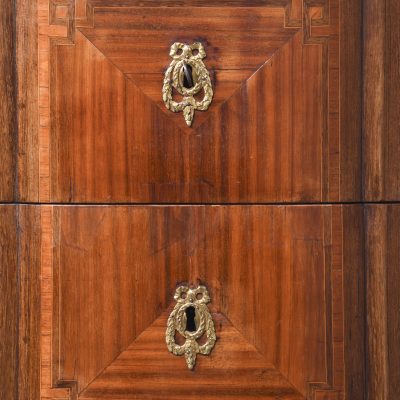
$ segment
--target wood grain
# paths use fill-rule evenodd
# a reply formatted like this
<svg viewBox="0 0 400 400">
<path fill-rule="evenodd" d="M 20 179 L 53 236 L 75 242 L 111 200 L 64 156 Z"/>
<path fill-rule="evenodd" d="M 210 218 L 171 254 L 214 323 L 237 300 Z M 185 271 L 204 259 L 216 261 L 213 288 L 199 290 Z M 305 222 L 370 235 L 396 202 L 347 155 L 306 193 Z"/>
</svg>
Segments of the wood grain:
<svg viewBox="0 0 400 400">
<path fill-rule="evenodd" d="M 363 82 L 362 78 L 363 74 L 362 53 L 363 46 L 362 37 L 362 6 L 363 2 L 359 0 L 349 0 L 340 2 L 340 21 L 341 19 L 340 45 L 340 143 L 341 170 L 344 172 L 340 175 L 341 201 L 348 201 L 361 200 L 363 196 L 362 189 L 363 185 L 362 144 L 363 140 L 362 135 L 362 95 L 363 91 L 362 86 Z"/>
<path fill-rule="evenodd" d="M 317 92 L 321 95 L 323 89 L 317 84 L 308 98 L 304 94 L 307 78 L 295 85 L 297 73 L 303 71 L 300 76 L 317 75 L 319 70 L 312 68 L 320 59 L 318 47 L 302 47 L 302 35 L 298 35 L 275 55 L 273 62 L 265 66 L 229 99 L 194 133 L 186 134 L 169 122 L 162 111 L 148 101 L 132 82 L 126 81 L 121 73 L 113 69 L 112 65 L 78 34 L 75 47 L 60 46 L 62 67 L 57 73 L 61 82 L 74 80 L 72 65 L 89 59 L 78 74 L 77 87 L 64 91 L 59 104 L 59 110 L 77 110 L 71 115 L 70 111 L 60 113 L 57 133 L 58 183 L 54 189 L 67 188 L 55 197 L 61 202 L 68 195 L 68 201 L 113 200 L 148 202 L 240 202 L 269 200 L 276 201 L 306 200 L 310 198 L 316 200 L 320 199 L 322 177 L 321 173 L 322 155 L 317 149 L 321 147 L 322 125 L 321 112 L 309 110 L 303 123 L 291 117 L 290 110 L 296 111 L 293 115 L 303 115 Z M 113 83 L 113 101 L 109 103 L 102 101 L 102 86 L 96 85 L 99 80 Z M 139 107 L 141 118 L 129 118 Z M 293 100 L 303 93 L 304 105 Z M 84 72 L 97 65 L 90 75 Z M 95 116 L 98 111 L 104 117 L 100 120 Z M 271 114 L 270 120 L 263 117 L 265 113 Z M 88 110 L 84 115 L 80 114 L 82 108 Z M 315 157 L 308 157 L 315 148 Z M 124 99 L 127 111 L 123 113 Z M 79 134 L 85 128 L 86 136 Z M 260 171 L 272 171 L 264 175 Z M 95 92 L 88 91 L 91 86 Z"/>
<path fill-rule="evenodd" d="M 399 7 L 394 0 L 365 1 L 365 25 L 364 144 L 361 135 L 361 1 L 357 0 L 204 0 L 133 0 L 15 0 L 16 27 L 10 17 L 14 10 L 7 4 L 1 28 L 17 42 L 0 40 L 0 55 L 17 56 L 17 66 L 0 66 L 9 100 L 0 107 L 10 129 L 0 130 L 0 160 L 8 172 L 0 177 L 0 201 L 83 203 L 102 203 L 106 206 L 0 206 L 0 252 L 1 286 L 7 300 L 0 307 L 0 366 L 9 372 L 0 375 L 0 398 L 16 400 L 171 398 L 208 398 L 257 398 L 309 400 L 390 400 L 400 398 L 398 297 L 400 249 L 398 228 L 400 216 L 397 206 L 367 206 L 365 216 L 362 206 L 257 206 L 256 203 L 358 202 L 363 194 L 366 200 L 398 199 L 398 113 L 391 104 L 398 94 L 397 48 Z M 169 354 L 164 343 L 165 325 L 176 285 L 183 282 L 207 284 L 212 298 L 210 308 L 217 325 L 218 342 L 211 357 L 199 357 L 194 375 L 187 370 L 184 359 Z M 175 41 L 204 41 L 216 96 L 208 113 L 198 113 L 193 130 L 185 127 L 182 116 L 167 112 L 160 99 L 162 78 L 169 61 L 169 46 Z M 134 203 L 181 203 L 177 206 L 133 206 Z M 245 203 L 249 205 L 216 206 L 212 203 Z M 132 206 L 111 206 L 115 203 L 128 203 Z"/>
<path fill-rule="evenodd" d="M 399 22 L 400 14 L 400 5 L 397 1 L 389 0 L 386 6 L 387 7 L 385 25 L 386 29 L 385 46 L 386 50 L 385 54 L 386 76 L 385 74 L 386 100 L 385 109 L 387 122 L 386 129 L 387 139 L 385 139 L 385 168 L 384 172 L 385 182 L 385 194 L 383 200 L 396 201 L 400 201 L 400 164 L 398 156 L 400 149 L 400 139 L 399 135 L 400 125 L 400 118 L 398 109 L 400 86 L 399 82 L 400 76 L 398 65 L 400 58 L 400 49 L 399 45 L 400 35 L 400 26 Z"/>
<path fill-rule="evenodd" d="M 17 132 L 16 125 L 16 92 L 15 88 L 16 84 L 15 61 L 15 18 L 13 3 L 8 0 L 2 3 L 2 11 L 0 15 L 0 94 L 1 98 L 0 105 L 0 164 L 2 169 L 0 176 L 0 201 L 5 202 L 13 201 L 15 196 L 15 169 L 16 167 L 15 156 Z"/>
<path fill-rule="evenodd" d="M 222 6 L 235 7 L 250 7 L 273 6 L 277 6 L 298 7 L 302 5 L 303 0 L 251 0 L 251 2 L 244 0 L 223 0 L 217 3 L 211 0 L 164 0 L 162 4 L 163 7 L 179 7 L 183 6 L 200 7 L 218 7 Z M 83 12 L 85 6 L 89 5 L 93 8 L 102 6 L 103 7 L 109 7 L 113 6 L 122 7 L 151 7 L 160 8 L 160 3 L 155 0 L 78 0 L 78 5 Z"/>
<path fill-rule="evenodd" d="M 268 365 L 272 365 L 303 397 L 321 393 L 331 396 L 344 392 L 344 315 L 342 247 L 343 231 L 341 207 L 194 206 L 182 207 L 49 207 L 42 212 L 42 396 L 50 393 L 55 398 L 65 396 L 65 389 L 48 389 L 67 386 L 89 397 L 91 387 L 104 387 L 105 383 L 95 384 L 100 373 L 137 340 L 141 335 L 173 302 L 172 293 L 179 282 L 205 283 L 208 287 L 212 298 L 211 311 L 226 317 Z M 175 366 L 175 357 L 171 356 L 170 361 Z"/>
<path fill-rule="evenodd" d="M 37 1 L 15 0 L 16 14 L 16 44 L 17 70 L 18 120 L 18 163 L 16 175 L 17 179 L 15 183 L 18 191 L 18 200 L 22 202 L 37 202 L 39 198 L 39 143 L 38 130 L 39 126 L 38 89 L 39 79 L 38 50 L 38 14 Z M 46 66 L 42 64 L 41 69 L 42 73 Z"/>
<path fill-rule="evenodd" d="M 302 14 L 302 0 L 244 1 L 226 1 L 218 7 L 213 3 L 191 1 L 163 3 L 163 13 L 184 12 L 182 20 L 191 21 L 192 31 L 181 24 L 181 32 L 163 23 L 163 15 L 159 15 L 159 3 L 148 1 L 84 1 L 50 3 L 46 0 L 38 0 L 39 21 L 39 65 L 35 58 L 35 5 L 20 0 L 19 47 L 20 116 L 19 123 L 21 133 L 19 177 L 20 196 L 23 201 L 92 202 L 264 202 L 354 201 L 359 199 L 361 147 L 359 136 L 359 107 L 360 80 L 354 72 L 360 65 L 359 37 L 360 21 L 359 5 L 356 0 L 339 5 L 339 1 L 307 3 Z M 254 23 L 260 15 L 281 15 L 280 24 L 286 34 L 304 29 L 307 53 L 322 51 L 322 58 L 311 56 L 317 62 L 312 69 L 304 66 L 291 76 L 297 81 L 296 74 L 315 78 L 301 83 L 302 92 L 310 95 L 302 104 L 297 101 L 303 96 L 261 96 L 267 105 L 274 101 L 282 111 L 249 127 L 262 125 L 256 138 L 249 128 L 240 124 L 234 129 L 245 143 L 238 142 L 234 137 L 229 141 L 239 154 L 243 146 L 248 152 L 239 156 L 241 176 L 230 176 L 233 172 L 216 171 L 217 178 L 210 176 L 220 160 L 235 164 L 235 156 L 217 149 L 198 149 L 202 136 L 192 130 L 187 136 L 180 116 L 166 112 L 159 99 L 157 77 L 168 62 L 168 51 L 149 59 L 145 52 L 153 49 L 158 55 L 162 43 L 169 37 L 168 48 L 172 40 L 202 36 L 198 15 L 199 8 L 210 22 L 205 24 L 211 45 L 217 44 L 209 53 L 207 62 L 213 71 L 216 87 L 215 109 L 249 75 L 261 56 L 264 46 L 273 46 L 286 35 L 270 33 L 270 40 L 261 39 Z M 84 96 L 87 102 L 64 113 L 64 101 L 54 108 L 50 82 L 55 76 L 53 67 L 58 49 L 50 49 L 48 40 L 57 45 L 73 43 L 79 31 L 84 33 L 106 56 L 121 72 L 153 100 L 151 105 L 137 106 L 146 101 L 128 91 L 101 85 Z M 232 17 L 232 33 L 252 29 L 250 50 L 243 49 L 237 54 L 250 55 L 246 59 L 226 54 L 227 45 L 214 39 L 218 36 L 210 14 L 220 15 L 236 8 L 243 17 L 239 29 L 234 29 L 236 17 Z M 71 87 L 63 81 L 73 82 L 75 68 L 62 65 L 63 78 L 56 92 L 61 94 Z M 129 34 L 136 29 L 153 41 L 151 45 L 132 47 Z M 157 38 L 157 30 L 135 27 L 134 19 L 147 8 L 147 26 L 157 26 L 161 35 L 163 26 L 166 33 Z M 50 134 L 57 126 L 58 117 L 62 123 L 69 120 L 75 124 L 72 137 L 61 126 L 62 136 Z M 146 66 L 145 74 L 136 69 L 129 73 L 133 53 L 145 56 L 137 66 Z M 264 113 L 250 101 L 242 98 L 242 113 Z M 286 79 L 288 73 L 284 70 L 277 74 L 273 83 L 270 76 L 265 87 L 278 85 Z M 133 117 L 138 106 L 140 115 L 148 115 L 147 124 L 139 126 Z M 290 139 L 291 128 L 295 140 L 291 158 L 283 147 Z M 269 148 L 262 148 L 261 142 L 272 145 L 283 154 L 275 159 Z M 139 152 L 143 145 L 157 142 L 156 151 Z M 262 126 L 267 124 L 277 131 L 287 130 L 279 147 L 281 137 Z M 198 127 L 215 112 L 199 113 Z M 120 26 L 118 46 L 113 45 L 118 29 L 112 28 L 117 19 Z M 99 130 L 113 133 L 112 138 L 105 134 L 100 142 L 95 136 Z M 254 167 L 270 171 L 266 177 L 255 174 Z M 217 69 L 230 63 L 241 68 L 233 70 Z M 276 185 L 265 192 L 271 181 L 282 181 L 284 186 Z M 37 92 L 35 74 L 37 68 L 39 83 L 39 99 L 35 98 Z M 160 144 L 160 138 L 168 140 L 167 128 L 175 139 Z M 215 131 L 212 136 L 214 144 L 223 143 Z M 105 119 L 106 110 L 114 110 L 112 120 Z M 309 145 L 315 136 L 322 136 L 322 142 Z M 182 162 L 174 165 L 171 158 L 177 154 Z M 307 126 L 313 115 L 317 116 L 313 127 Z M 81 72 L 91 68 L 82 60 Z M 243 63 L 244 59 L 254 64 L 249 70 Z M 92 67 L 101 74 L 106 65 Z M 223 119 L 214 121 L 224 131 Z M 302 107 L 313 112 L 309 116 L 298 108 Z M 289 167 L 284 157 L 292 159 L 294 165 Z M 86 47 L 89 59 L 95 62 L 91 51 Z M 60 106 L 60 114 L 50 113 L 49 106 L 55 111 Z M 246 39 L 229 42 L 245 45 Z M 267 25 L 273 29 L 278 26 L 270 20 Z M 152 165 L 155 156 L 162 165 Z M 229 191 L 220 186 L 227 180 Z M 65 46 L 58 46 L 71 57 Z M 285 126 L 278 126 L 283 115 Z M 164 153 L 157 146 L 170 148 Z M 152 108 L 156 103 L 162 114 Z M 166 168 L 165 177 L 157 175 Z M 39 117 L 39 134 L 35 133 Z M 103 102 L 96 106 L 99 95 Z M 286 87 L 280 87 L 280 91 L 287 93 Z M 140 131 L 132 139 L 132 131 Z M 290 65 L 290 58 L 281 66 Z M 94 166 L 94 159 L 102 161 Z M 81 135 L 83 129 L 90 134 Z M 175 120 L 176 128 L 169 122 Z M 103 101 L 110 98 L 110 105 Z M 112 149 L 109 155 L 105 147 Z M 106 155 L 97 157 L 100 151 Z M 73 95 L 80 96 L 74 89 Z M 90 82 L 83 82 L 90 88 Z M 115 121 L 117 126 L 109 127 Z M 253 193 L 260 186 L 260 192 Z"/>
<path fill-rule="evenodd" d="M 386 131 L 385 114 L 384 108 L 385 104 L 385 14 L 386 2 L 373 0 L 365 2 L 364 11 L 364 57 L 363 61 L 364 65 L 364 102 L 363 125 L 365 146 L 364 151 L 364 170 L 365 168 L 364 197 L 366 200 L 371 199 L 378 201 L 384 199 L 384 147 Z"/>
<path fill-rule="evenodd" d="M 218 344 L 210 357 L 203 357 L 199 356 L 195 372 L 189 371 L 183 359 L 178 358 L 171 360 L 171 354 L 165 351 L 165 328 L 169 312 L 163 314 L 132 343 L 79 397 L 86 400 L 148 397 L 154 399 L 165 399 L 166 394 L 172 399 L 197 399 L 214 400 L 222 398 L 239 399 L 248 399 L 261 398 L 271 400 L 276 398 L 277 392 L 281 398 L 293 400 L 303 400 L 304 398 L 275 368 L 272 364 L 266 363 L 256 348 L 252 346 L 230 322 L 220 314 L 213 314 L 218 333 Z"/>
<path fill-rule="evenodd" d="M 49 9 L 47 0 L 38 0 L 39 20 L 40 119 L 39 135 L 40 199 L 45 202 L 147 203 L 156 202 L 166 203 L 308 202 L 354 200 L 359 199 L 360 148 L 358 122 L 347 113 L 348 106 L 342 107 L 342 98 L 358 100 L 360 86 L 350 77 L 358 64 L 360 54 L 347 56 L 359 43 L 339 21 L 361 17 L 349 6 L 339 8 L 339 1 L 308 3 L 303 7 L 303 1 L 281 1 L 247 2 L 225 2 L 219 5 L 194 2 L 166 2 L 161 9 L 153 2 L 124 1 L 111 3 L 106 1 L 52 3 Z M 161 103 L 159 89 L 164 70 L 169 63 L 168 48 L 174 40 L 204 39 L 207 49 L 206 63 L 214 79 L 215 101 L 208 113 L 200 113 L 192 130 L 185 127 L 181 116 L 168 112 Z M 137 42 L 137 35 L 146 39 Z"/>
<path fill-rule="evenodd" d="M 368 383 L 368 399 L 394 399 L 400 396 L 399 365 L 400 356 L 398 343 L 400 326 L 398 288 L 400 277 L 398 266 L 400 261 L 400 237 L 398 231 L 398 225 L 400 221 L 400 207 L 396 205 L 369 205 L 367 209 L 366 251 L 367 271 L 367 312 L 368 356 L 367 361 Z"/>
<path fill-rule="evenodd" d="M 357 400 L 366 400 L 366 373 L 365 369 L 366 349 L 366 307 L 365 302 L 367 293 L 365 279 L 366 274 L 365 265 L 365 252 L 364 241 L 365 235 L 364 210 L 362 206 L 343 206 L 343 264 L 344 308 L 345 322 L 344 326 L 345 362 L 345 369 L 346 399 Z"/>
<path fill-rule="evenodd" d="M 399 269 L 400 257 L 400 238 L 398 232 L 398 228 L 400 221 L 400 208 L 398 205 L 388 206 L 387 215 L 388 227 L 387 260 L 387 290 L 388 346 L 389 353 L 388 358 L 389 372 L 388 370 L 389 392 L 389 398 L 393 398 L 400 397 L 400 374 L 399 370 L 400 364 L 400 352 L 398 344 L 400 341 L 400 318 L 399 314 L 400 306 L 400 300 L 398 294 L 398 289 L 400 282 L 400 273 Z"/>
<path fill-rule="evenodd" d="M 40 280 L 40 256 L 41 246 L 40 223 L 40 208 L 32 206 L 18 206 L 19 272 L 20 276 L 19 281 L 19 295 L 20 299 L 19 310 L 19 377 L 18 384 L 19 400 L 36 400 L 40 398 L 40 381 L 39 377 L 40 367 L 40 291 L 41 287 Z"/>
<path fill-rule="evenodd" d="M 19 295 L 18 284 L 19 280 L 18 267 L 18 250 L 17 227 L 17 208 L 13 206 L 0 205 L 0 291 L 1 295 L 0 308 L 0 365 L 1 369 L 0 380 L 0 398 L 14 400 L 18 400 L 18 349 Z"/>
<path fill-rule="evenodd" d="M 51 360 L 53 352 L 52 347 L 53 325 L 57 331 L 57 325 L 53 323 L 53 310 L 57 305 L 54 298 L 57 291 L 57 287 L 54 283 L 53 255 L 54 243 L 53 206 L 40 206 L 40 224 L 41 248 L 40 273 L 41 279 L 40 302 L 40 367 L 37 373 L 40 379 L 40 395 L 41 399 L 69 399 L 74 400 L 75 391 L 74 390 L 75 386 L 68 387 L 69 382 L 65 381 L 63 385 L 59 385 L 58 381 L 53 379 L 52 363 Z"/>
<path fill-rule="evenodd" d="M 364 196 L 367 201 L 398 201 L 400 197 L 400 164 L 398 160 L 398 155 L 400 148 L 399 130 L 400 124 L 398 109 L 399 78 L 398 63 L 400 52 L 398 44 L 400 36 L 400 29 L 398 21 L 400 14 L 400 4 L 396 1 L 382 1 L 370 0 L 365 2 L 364 55 L 364 144 L 365 152 L 364 167 L 365 171 Z"/>
</svg>

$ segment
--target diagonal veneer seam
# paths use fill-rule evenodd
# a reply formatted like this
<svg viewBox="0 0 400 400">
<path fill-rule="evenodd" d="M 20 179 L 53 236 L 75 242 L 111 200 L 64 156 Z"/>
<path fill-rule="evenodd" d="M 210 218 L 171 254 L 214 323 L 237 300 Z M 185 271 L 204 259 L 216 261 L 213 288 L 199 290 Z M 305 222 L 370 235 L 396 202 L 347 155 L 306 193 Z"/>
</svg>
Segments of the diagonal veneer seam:
<svg viewBox="0 0 400 400">
<path fill-rule="evenodd" d="M 209 120 L 213 114 L 220 110 L 222 106 L 229 102 L 233 98 L 246 86 L 248 82 L 261 72 L 282 50 L 288 43 L 290 43 L 297 34 L 302 31 L 302 28 L 284 27 L 293 31 L 295 31 L 292 36 L 280 47 L 275 50 L 263 63 L 256 67 L 256 68 L 252 74 L 242 82 L 239 85 L 228 98 L 223 101 L 213 110 L 209 113 L 208 118 L 204 119 L 198 126 L 190 128 L 195 132 Z M 143 94 L 143 96 L 160 110 L 164 119 L 169 117 L 161 110 L 159 105 L 142 90 L 131 76 L 122 70 L 111 60 L 106 56 L 102 50 L 91 41 L 79 27 L 75 28 L 102 56 L 128 80 L 133 83 L 134 87 Z M 184 132 L 180 126 L 173 121 L 174 125 L 182 132 Z"/>
</svg>

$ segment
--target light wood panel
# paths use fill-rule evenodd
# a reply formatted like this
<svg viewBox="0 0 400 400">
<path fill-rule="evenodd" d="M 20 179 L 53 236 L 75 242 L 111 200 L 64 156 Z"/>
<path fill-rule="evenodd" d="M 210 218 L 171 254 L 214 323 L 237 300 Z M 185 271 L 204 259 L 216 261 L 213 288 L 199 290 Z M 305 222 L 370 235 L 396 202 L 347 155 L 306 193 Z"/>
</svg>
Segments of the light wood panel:
<svg viewBox="0 0 400 400">
<path fill-rule="evenodd" d="M 37 1 L 15 0 L 16 16 L 16 50 L 17 64 L 16 91 L 18 98 L 18 112 L 16 116 L 18 124 L 18 147 L 15 185 L 19 202 L 39 202 L 39 116 L 41 112 L 38 101 L 39 93 L 39 78 L 43 79 L 47 66 L 45 62 L 39 65 L 38 22 L 38 6 Z"/>
<path fill-rule="evenodd" d="M 331 399 L 344 392 L 345 378 L 345 350 L 352 354 L 344 336 L 344 314 L 343 279 L 352 277 L 351 287 L 362 284 L 357 277 L 357 268 L 351 270 L 354 256 L 347 255 L 345 267 L 343 246 L 344 232 L 356 237 L 360 229 L 349 228 L 341 206 L 330 207 L 204 206 L 169 207 L 49 207 L 42 211 L 42 374 L 42 397 L 65 398 L 67 386 L 78 396 L 117 396 L 111 382 L 119 379 L 128 392 L 134 390 L 122 375 L 117 379 L 113 372 L 109 388 L 105 388 L 108 372 L 101 373 L 108 365 L 113 371 L 115 358 L 129 356 L 125 351 L 144 335 L 149 340 L 160 335 L 152 323 L 172 305 L 174 288 L 181 282 L 202 283 L 208 286 L 212 298 L 211 311 L 227 319 L 264 361 L 266 365 L 272 365 L 279 375 L 304 398 L 323 393 Z M 346 329 L 362 335 L 358 321 L 347 319 Z M 186 362 L 170 355 L 171 369 L 178 362 Z M 266 386 L 261 386 L 259 394 L 269 396 Z M 149 363 L 160 363 L 150 351 Z M 228 334 L 224 348 L 228 352 L 231 341 Z M 360 305 L 354 305 L 351 312 L 360 313 Z M 226 397 L 233 395 L 227 388 Z M 353 381 L 359 382 L 358 374 Z M 346 371 L 352 377 L 353 371 Z"/>
</svg>

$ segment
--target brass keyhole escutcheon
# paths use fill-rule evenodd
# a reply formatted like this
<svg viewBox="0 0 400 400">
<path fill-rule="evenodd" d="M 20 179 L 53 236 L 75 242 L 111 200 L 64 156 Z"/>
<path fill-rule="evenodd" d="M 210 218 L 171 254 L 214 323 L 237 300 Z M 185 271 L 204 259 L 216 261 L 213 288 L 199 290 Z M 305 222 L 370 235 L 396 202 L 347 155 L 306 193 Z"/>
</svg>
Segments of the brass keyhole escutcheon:
<svg viewBox="0 0 400 400">
<path fill-rule="evenodd" d="M 192 289 L 187 286 L 181 286 L 176 289 L 174 298 L 177 302 L 168 319 L 166 334 L 166 341 L 168 349 L 173 354 L 178 356 L 185 355 L 187 366 L 191 371 L 194 367 L 196 362 L 197 354 L 207 355 L 211 353 L 216 341 L 215 326 L 207 305 L 211 301 L 207 289 L 203 286 L 199 286 L 195 289 Z M 175 337 L 176 331 L 186 339 L 184 345 L 178 345 L 175 340 Z M 207 341 L 201 345 L 197 341 L 205 335 Z"/>
<path fill-rule="evenodd" d="M 162 92 L 165 105 L 168 109 L 174 112 L 183 112 L 184 117 L 186 124 L 190 127 L 193 121 L 195 110 L 206 111 L 209 107 L 213 98 L 213 91 L 210 76 L 203 62 L 206 55 L 203 45 L 200 43 L 194 43 L 191 45 L 177 42 L 171 46 L 170 55 L 173 59 L 165 74 Z M 173 88 L 183 97 L 180 102 L 173 100 Z M 199 94 L 204 91 L 203 98 L 199 100 L 194 97 Z"/>
</svg>

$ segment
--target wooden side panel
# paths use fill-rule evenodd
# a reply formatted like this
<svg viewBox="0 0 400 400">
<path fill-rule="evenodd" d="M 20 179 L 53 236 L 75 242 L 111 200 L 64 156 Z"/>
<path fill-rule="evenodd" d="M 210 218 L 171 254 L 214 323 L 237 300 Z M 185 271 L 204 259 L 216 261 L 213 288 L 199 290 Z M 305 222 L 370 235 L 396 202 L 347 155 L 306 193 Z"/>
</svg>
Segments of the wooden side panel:
<svg viewBox="0 0 400 400">
<path fill-rule="evenodd" d="M 39 345 L 40 325 L 40 246 L 40 224 L 38 207 L 1 205 L 0 210 L 0 291 L 1 295 L 0 308 L 0 364 L 1 368 L 0 381 L 0 398 L 10 400 L 37 400 L 40 396 L 39 376 L 40 372 L 40 349 Z"/>
<path fill-rule="evenodd" d="M 17 217 L 17 208 L 14 206 L 3 206 L 0 206 L 0 291 L 1 295 L 0 308 L 0 364 L 1 368 L 0 381 L 0 398 L 14 400 L 18 400 L 18 333 L 19 309 L 18 305 L 19 301 L 18 284 L 19 280 L 18 267 Z"/>
<path fill-rule="evenodd" d="M 372 205 L 367 207 L 366 218 L 367 223 L 366 238 L 367 278 L 367 312 L 368 356 L 367 360 L 368 386 L 368 399 L 394 399 L 400 397 L 400 384 L 399 367 L 400 353 L 398 344 L 400 339 L 400 316 L 399 312 L 400 304 L 398 293 L 398 288 L 400 284 L 400 274 L 399 270 L 400 256 L 400 237 L 398 228 L 400 221 L 400 207 L 396 205 Z"/>
<path fill-rule="evenodd" d="M 387 239 L 388 237 L 387 248 L 387 305 L 388 353 L 388 365 L 389 399 L 400 397 L 400 351 L 399 347 L 400 339 L 400 298 L 398 289 L 400 284 L 400 237 L 399 233 L 400 219 L 400 205 L 389 206 L 387 215 L 388 221 Z"/>
<path fill-rule="evenodd" d="M 41 246 L 40 223 L 40 207 L 34 206 L 18 206 L 19 236 L 19 270 L 20 275 L 19 284 L 20 298 L 19 313 L 20 317 L 19 326 L 19 383 L 18 381 L 19 400 L 36 400 L 40 398 L 40 291 L 41 287 L 40 282 L 40 262 Z"/>
<path fill-rule="evenodd" d="M 385 41 L 385 63 L 386 73 L 385 77 L 386 97 L 386 118 L 387 124 L 385 128 L 387 136 L 385 147 L 385 195 L 383 200 L 400 201 L 400 162 L 398 157 L 400 150 L 400 115 L 398 106 L 400 101 L 400 71 L 398 67 L 400 58 L 400 48 L 399 44 L 400 38 L 400 3 L 394 0 L 390 0 L 386 2 L 386 19 L 384 24 L 386 32 Z"/>
<path fill-rule="evenodd" d="M 16 166 L 15 159 L 16 140 L 17 136 L 16 121 L 16 104 L 15 87 L 16 83 L 15 62 L 15 16 L 13 3 L 9 1 L 4 1 L 1 5 L 2 11 L 0 15 L 0 120 L 0 163 L 1 167 L 0 182 L 0 201 L 7 202 L 14 200 L 15 192 L 15 170 Z"/>
<path fill-rule="evenodd" d="M 140 360 L 128 349 L 141 348 L 139 339 L 154 341 L 156 352 L 144 355 L 158 365 L 157 351 L 162 351 L 163 365 L 170 363 L 170 370 L 184 360 L 163 354 L 164 339 L 157 327 L 163 321 L 151 324 L 172 306 L 174 289 L 180 282 L 202 283 L 208 286 L 212 299 L 210 310 L 218 317 L 225 318 L 252 348 L 264 365 L 273 365 L 278 374 L 267 374 L 272 383 L 259 387 L 260 393 L 276 390 L 286 381 L 287 399 L 325 394 L 330 399 L 343 394 L 345 385 L 344 352 L 351 343 L 345 343 L 344 330 L 352 327 L 348 316 L 349 327 L 344 328 L 344 313 L 343 280 L 353 273 L 351 262 L 343 263 L 343 241 L 352 231 L 342 223 L 344 216 L 342 207 L 193 206 L 181 207 L 111 207 L 47 207 L 42 213 L 42 307 L 44 318 L 42 324 L 42 397 L 50 393 L 55 398 L 65 398 L 65 385 L 87 398 L 105 398 L 105 394 L 118 396 L 113 388 L 125 388 L 132 396 L 136 389 L 129 377 L 134 371 L 113 361 L 117 358 L 131 367 Z M 217 354 L 204 359 L 204 370 L 199 367 L 196 386 L 206 376 L 215 361 L 224 373 Z M 229 327 L 221 338 L 225 351 L 233 351 Z M 216 388 L 220 394 L 233 395 L 221 382 Z M 183 379 L 183 371 L 174 378 L 160 375 L 160 379 Z M 155 382 L 146 375 L 145 383 L 153 387 Z M 193 395 L 189 390 L 185 395 Z"/>
<path fill-rule="evenodd" d="M 365 179 L 365 199 L 369 201 L 398 201 L 400 197 L 400 164 L 398 156 L 400 149 L 400 140 L 399 136 L 400 122 L 398 110 L 400 88 L 398 62 L 400 55 L 400 50 L 398 44 L 400 37 L 400 27 L 399 23 L 400 11 L 400 3 L 395 0 L 380 1 L 376 0 L 369 0 L 365 2 L 364 56 L 364 143 L 365 155 L 364 159 Z"/>
</svg>

